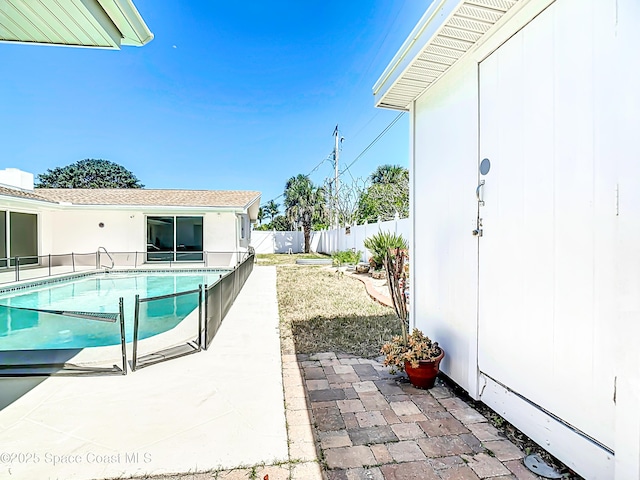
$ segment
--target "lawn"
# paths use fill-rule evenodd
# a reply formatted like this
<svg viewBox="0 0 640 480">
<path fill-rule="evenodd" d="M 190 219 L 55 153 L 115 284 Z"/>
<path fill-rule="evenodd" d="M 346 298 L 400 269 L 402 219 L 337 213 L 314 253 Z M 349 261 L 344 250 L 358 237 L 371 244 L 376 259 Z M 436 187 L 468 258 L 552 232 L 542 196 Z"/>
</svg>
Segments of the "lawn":
<svg viewBox="0 0 640 480">
<path fill-rule="evenodd" d="M 256 263 L 259 265 L 295 265 L 296 260 L 301 258 L 304 259 L 313 259 L 317 258 L 322 259 L 330 259 L 332 256 L 316 253 L 311 253 L 307 254 L 256 254 Z"/>
<path fill-rule="evenodd" d="M 337 273 L 335 267 L 284 265 L 280 264 L 277 268 L 277 285 L 282 347 L 284 353 L 315 353 L 331 351 L 338 353 L 346 353 L 370 358 L 379 356 L 382 344 L 393 336 L 400 333 L 400 324 L 392 309 L 374 302 L 367 294 L 363 283 L 345 274 Z"/>
</svg>

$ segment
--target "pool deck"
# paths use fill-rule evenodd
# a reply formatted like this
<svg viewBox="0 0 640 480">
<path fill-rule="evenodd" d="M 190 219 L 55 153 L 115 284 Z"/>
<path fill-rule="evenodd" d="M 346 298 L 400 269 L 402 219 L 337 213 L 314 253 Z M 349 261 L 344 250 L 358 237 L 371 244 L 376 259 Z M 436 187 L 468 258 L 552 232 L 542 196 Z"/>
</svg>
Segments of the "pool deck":
<svg viewBox="0 0 640 480">
<path fill-rule="evenodd" d="M 480 480 L 539 480 L 521 463 L 524 453 L 492 427 L 487 420 L 443 384 L 427 392 L 414 389 L 403 376 L 392 375 L 377 361 L 329 352 L 312 355 L 280 354 L 275 266 L 256 266 L 230 311 L 209 351 L 158 364 L 122 377 L 22 379 L 10 384 L 27 392 L 3 409 L 2 397 L 9 383 L 0 378 L 0 479 L 58 480 L 146 477 L 153 475 L 154 480 L 238 480 L 252 478 L 275 480 Z"/>
<path fill-rule="evenodd" d="M 21 479 L 86 479 L 227 469 L 249 465 L 288 462 L 288 454 L 274 267 L 257 267 L 248 279 L 208 351 L 162 363 L 123 376 L 59 377 L 24 379 L 0 379 L 0 397 L 17 390 L 15 401 L 4 407 L 0 400 L 0 478 Z"/>
</svg>

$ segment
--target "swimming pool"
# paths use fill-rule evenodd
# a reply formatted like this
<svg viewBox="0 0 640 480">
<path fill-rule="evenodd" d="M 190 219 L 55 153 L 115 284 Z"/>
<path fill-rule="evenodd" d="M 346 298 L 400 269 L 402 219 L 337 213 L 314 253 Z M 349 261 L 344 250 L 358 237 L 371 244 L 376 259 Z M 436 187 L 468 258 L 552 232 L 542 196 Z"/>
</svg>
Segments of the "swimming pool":
<svg viewBox="0 0 640 480">
<path fill-rule="evenodd" d="M 51 282 L 0 294 L 0 350 L 10 350 L 80 348 L 99 346 L 116 345 L 121 342 L 119 323 L 53 314 L 29 309 L 118 314 L 120 297 L 124 297 L 125 333 L 128 342 L 132 341 L 135 295 L 145 298 L 198 289 L 198 285 L 214 285 L 227 271 L 222 270 L 193 272 L 116 272 L 100 273 L 62 281 Z M 166 331 L 176 326 L 197 307 L 199 297 L 197 293 L 178 297 L 172 297 L 141 304 L 139 339 L 150 337 Z"/>
</svg>

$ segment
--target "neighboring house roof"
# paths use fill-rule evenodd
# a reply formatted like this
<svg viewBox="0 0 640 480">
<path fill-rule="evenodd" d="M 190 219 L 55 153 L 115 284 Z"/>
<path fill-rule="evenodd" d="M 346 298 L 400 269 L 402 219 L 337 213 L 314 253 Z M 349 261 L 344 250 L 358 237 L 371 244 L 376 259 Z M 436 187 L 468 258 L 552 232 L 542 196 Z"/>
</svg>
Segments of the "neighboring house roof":
<svg viewBox="0 0 640 480">
<path fill-rule="evenodd" d="M 248 191 L 192 190 L 116 189 L 78 189 L 74 188 L 62 189 L 36 188 L 34 192 L 36 196 L 53 202 L 68 203 L 75 205 L 116 206 L 167 206 L 190 207 L 222 207 L 246 209 L 260 199 L 260 191 Z"/>
<path fill-rule="evenodd" d="M 121 45 L 142 46 L 153 39 L 153 35 L 138 12 L 131 0 L 92 0 L 70 1 L 32 0 L 0 0 L 0 41 L 25 43 L 107 48 L 112 49 L 119 49 Z"/>
<path fill-rule="evenodd" d="M 43 197 L 32 191 L 24 190 L 17 189 L 3 186 L 0 185 L 0 196 L 8 196 L 12 197 L 28 199 L 48 202 L 52 201 Z"/>
<path fill-rule="evenodd" d="M 409 110 L 411 103 L 421 95 L 442 76 L 471 49 L 509 12 L 515 10 L 514 6 L 526 4 L 525 0 L 434 0 L 398 52 L 389 64 L 373 88 L 376 107 L 404 110 Z"/>
</svg>

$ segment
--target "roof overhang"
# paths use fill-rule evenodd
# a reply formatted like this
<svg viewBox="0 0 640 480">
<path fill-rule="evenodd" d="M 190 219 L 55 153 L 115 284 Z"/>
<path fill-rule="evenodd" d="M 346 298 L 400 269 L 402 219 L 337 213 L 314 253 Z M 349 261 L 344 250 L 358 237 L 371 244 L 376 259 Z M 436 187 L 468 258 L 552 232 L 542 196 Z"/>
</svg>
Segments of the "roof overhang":
<svg viewBox="0 0 640 480">
<path fill-rule="evenodd" d="M 245 207 L 250 218 L 251 222 L 256 222 L 258 216 L 260 205 L 261 195 L 258 195 L 248 203 Z"/>
<path fill-rule="evenodd" d="M 152 40 L 153 36 L 131 0 L 68 0 L 62 1 L 40 0 L 1 0 L 0 5 L 0 41 L 4 42 L 119 49 L 121 45 L 141 46 Z"/>
<path fill-rule="evenodd" d="M 411 103 L 421 95 L 442 76 L 472 48 L 516 5 L 526 3 L 526 0 L 434 0 L 431 5 L 373 87 L 375 106 L 408 111 Z"/>
</svg>

